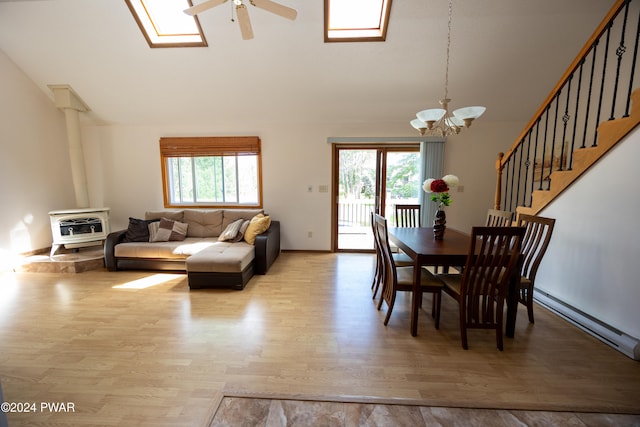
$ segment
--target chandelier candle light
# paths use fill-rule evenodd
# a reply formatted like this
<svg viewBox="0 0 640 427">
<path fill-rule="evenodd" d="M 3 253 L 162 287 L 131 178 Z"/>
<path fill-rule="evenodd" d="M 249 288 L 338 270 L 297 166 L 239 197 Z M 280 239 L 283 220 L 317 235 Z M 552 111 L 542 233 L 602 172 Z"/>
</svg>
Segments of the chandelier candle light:
<svg viewBox="0 0 640 427">
<path fill-rule="evenodd" d="M 443 239 L 446 226 L 446 215 L 443 206 L 448 206 L 453 202 L 449 193 L 450 189 L 456 187 L 459 182 L 459 177 L 450 174 L 438 179 L 431 178 L 424 181 L 423 186 L 423 190 L 427 193 L 431 194 L 431 200 L 437 203 L 437 209 L 435 215 L 433 230 L 434 230 L 434 239 L 439 240 Z"/>
<path fill-rule="evenodd" d="M 410 121 L 410 124 L 419 131 L 420 135 L 440 136 L 443 137 L 453 135 L 457 135 L 463 127 L 470 127 L 473 121 L 478 118 L 485 112 L 486 108 L 482 106 L 474 106 L 461 108 L 456 110 L 451 114 L 448 107 L 450 100 L 448 97 L 448 84 L 450 55 L 451 33 L 452 11 L 452 0 L 449 1 L 448 30 L 446 57 L 445 89 L 444 98 L 439 101 L 442 108 L 434 108 L 421 111 L 416 114 L 417 118 Z"/>
</svg>

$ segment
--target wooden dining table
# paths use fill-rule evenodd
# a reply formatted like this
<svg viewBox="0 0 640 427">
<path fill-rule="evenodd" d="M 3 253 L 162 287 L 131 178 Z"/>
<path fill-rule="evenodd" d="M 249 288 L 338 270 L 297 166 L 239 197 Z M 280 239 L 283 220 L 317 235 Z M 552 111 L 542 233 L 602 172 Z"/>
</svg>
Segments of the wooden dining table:
<svg viewBox="0 0 640 427">
<path fill-rule="evenodd" d="M 424 266 L 453 267 L 465 265 L 469 250 L 471 234 L 447 227 L 443 239 L 439 240 L 434 239 L 433 227 L 390 227 L 388 231 L 389 239 L 414 261 L 414 276 L 411 305 L 411 320 L 410 331 L 413 336 L 417 336 L 418 315 L 420 307 L 420 268 Z M 507 314 L 505 335 L 512 338 L 514 334 L 518 303 L 517 284 L 519 277 L 515 276 L 510 280 L 507 301 Z"/>
</svg>

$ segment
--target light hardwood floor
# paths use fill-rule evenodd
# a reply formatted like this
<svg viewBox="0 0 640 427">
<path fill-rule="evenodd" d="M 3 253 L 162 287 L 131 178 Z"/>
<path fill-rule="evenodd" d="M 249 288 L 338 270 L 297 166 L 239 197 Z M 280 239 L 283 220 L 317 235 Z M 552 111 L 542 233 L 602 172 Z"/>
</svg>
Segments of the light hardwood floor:
<svg viewBox="0 0 640 427">
<path fill-rule="evenodd" d="M 399 296 L 388 327 L 382 325 L 386 307 L 377 312 L 370 290 L 373 254 L 283 253 L 266 276 L 255 276 L 243 291 L 217 290 L 189 291 L 185 275 L 132 272 L 91 271 L 77 274 L 9 273 L 0 276 L 0 378 L 6 402 L 37 402 L 36 413 L 8 413 L 9 425 L 104 426 L 206 426 L 223 395 L 241 395 L 363 402 L 393 402 L 437 406 L 640 414 L 640 365 L 536 305 L 536 325 L 529 325 L 524 307 L 519 308 L 515 339 L 506 339 L 503 353 L 495 349 L 495 335 L 490 331 L 469 331 L 469 351 L 461 348 L 456 304 L 444 295 L 440 331 L 436 331 L 430 315 L 421 312 L 418 337 L 409 334 L 409 297 Z M 41 402 L 72 402 L 76 411 L 67 413 L 39 411 Z M 430 297 L 426 296 L 424 306 L 430 308 Z"/>
</svg>

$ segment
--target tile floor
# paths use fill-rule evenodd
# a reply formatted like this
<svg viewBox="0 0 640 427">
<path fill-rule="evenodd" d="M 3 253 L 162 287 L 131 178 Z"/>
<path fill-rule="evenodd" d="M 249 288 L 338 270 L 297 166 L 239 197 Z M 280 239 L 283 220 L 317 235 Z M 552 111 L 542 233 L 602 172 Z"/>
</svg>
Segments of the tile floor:
<svg viewBox="0 0 640 427">
<path fill-rule="evenodd" d="M 373 403 L 351 403 L 236 397 L 225 397 L 224 396 L 209 427 L 235 426 L 268 427 L 321 426 L 325 427 L 334 426 L 346 427 L 367 426 L 488 426 L 496 427 L 509 426 L 584 426 L 603 427 L 610 426 L 623 427 L 640 426 L 640 415 L 536 411 L 473 409 L 394 405 Z"/>
</svg>

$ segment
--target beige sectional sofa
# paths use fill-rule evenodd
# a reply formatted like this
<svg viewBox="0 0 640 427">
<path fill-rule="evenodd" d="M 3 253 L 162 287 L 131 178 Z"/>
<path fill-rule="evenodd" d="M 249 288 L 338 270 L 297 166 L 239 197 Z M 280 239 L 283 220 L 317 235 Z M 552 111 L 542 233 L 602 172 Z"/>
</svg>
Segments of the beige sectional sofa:
<svg viewBox="0 0 640 427">
<path fill-rule="evenodd" d="M 242 290 L 253 274 L 265 274 L 280 253 L 280 222 L 272 220 L 261 210 L 233 209 L 184 209 L 147 212 L 144 219 L 131 218 L 127 229 L 114 232 L 108 235 L 105 244 L 105 265 L 111 271 L 132 269 L 186 271 L 190 288 L 229 287 Z"/>
</svg>

